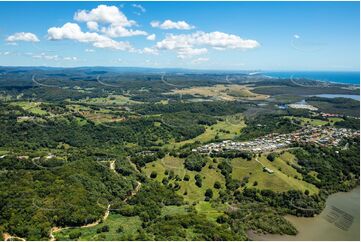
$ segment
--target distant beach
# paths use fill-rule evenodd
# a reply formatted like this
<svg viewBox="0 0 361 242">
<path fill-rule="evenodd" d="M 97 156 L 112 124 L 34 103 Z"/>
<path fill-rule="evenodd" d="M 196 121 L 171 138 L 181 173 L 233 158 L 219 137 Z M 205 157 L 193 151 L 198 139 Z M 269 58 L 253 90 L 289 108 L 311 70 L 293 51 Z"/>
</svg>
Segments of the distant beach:
<svg viewBox="0 0 361 242">
<path fill-rule="evenodd" d="M 276 78 L 291 78 L 295 79 L 304 78 L 313 80 L 324 81 L 334 83 L 360 85 L 360 72 L 355 71 L 349 72 L 342 72 L 320 71 L 312 71 L 306 72 L 297 71 L 293 72 L 289 71 L 285 72 L 273 72 L 269 71 L 271 72 L 261 72 L 260 74 Z"/>
</svg>

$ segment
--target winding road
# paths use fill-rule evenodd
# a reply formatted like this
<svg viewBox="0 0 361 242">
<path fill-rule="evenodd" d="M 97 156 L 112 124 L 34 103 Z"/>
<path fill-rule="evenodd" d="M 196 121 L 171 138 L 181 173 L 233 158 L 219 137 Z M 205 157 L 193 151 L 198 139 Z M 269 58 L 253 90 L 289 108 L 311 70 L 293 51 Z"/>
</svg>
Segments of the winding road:
<svg viewBox="0 0 361 242">
<path fill-rule="evenodd" d="M 36 84 L 40 86 L 54 88 L 60 88 L 58 86 L 54 85 L 50 85 L 41 83 L 37 81 L 36 82 L 35 75 L 32 76 L 32 81 Z"/>
</svg>

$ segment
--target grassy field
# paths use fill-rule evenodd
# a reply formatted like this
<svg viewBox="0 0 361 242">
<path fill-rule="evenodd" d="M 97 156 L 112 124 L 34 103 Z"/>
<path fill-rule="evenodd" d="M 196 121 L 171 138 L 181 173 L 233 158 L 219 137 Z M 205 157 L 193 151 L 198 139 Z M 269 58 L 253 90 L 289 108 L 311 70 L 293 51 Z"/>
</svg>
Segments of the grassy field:
<svg viewBox="0 0 361 242">
<path fill-rule="evenodd" d="M 77 102 L 82 103 L 97 105 L 124 105 L 138 103 L 140 103 L 132 100 L 128 97 L 120 95 L 109 95 L 108 97 L 94 98 L 82 99 Z"/>
<path fill-rule="evenodd" d="M 42 102 L 34 102 L 26 101 L 23 101 L 19 102 L 13 102 L 12 105 L 19 106 L 23 109 L 34 114 L 40 115 L 44 115 L 49 114 L 44 110 L 43 110 L 39 107 L 41 103 Z"/>
<path fill-rule="evenodd" d="M 186 144 L 193 143 L 197 141 L 204 143 L 208 142 L 214 139 L 218 136 L 218 138 L 223 140 L 230 139 L 240 134 L 241 130 L 246 126 L 243 116 L 240 114 L 235 114 L 237 115 L 232 115 L 224 117 L 224 121 L 219 121 L 215 124 L 211 126 L 206 127 L 205 132 L 195 138 L 179 142 L 174 142 L 166 145 L 167 148 L 177 148 L 181 147 Z"/>
<path fill-rule="evenodd" d="M 245 176 L 249 177 L 249 181 L 245 187 L 255 187 L 261 189 L 268 189 L 272 190 L 276 192 L 283 192 L 292 189 L 304 191 L 309 190 L 311 194 L 318 193 L 318 189 L 313 185 L 306 182 L 302 180 L 302 175 L 297 172 L 294 168 L 290 166 L 292 164 L 296 164 L 296 162 L 293 155 L 287 152 L 286 151 L 283 155 L 279 155 L 273 162 L 268 161 L 265 154 L 257 159 L 263 164 L 261 164 L 254 159 L 250 161 L 244 159 L 238 158 L 231 160 L 233 169 L 232 176 L 235 179 L 242 180 Z M 274 171 L 275 172 L 271 174 L 262 170 L 264 166 Z M 254 182 L 258 182 L 257 186 L 254 186 Z M 288 166 L 287 162 L 290 164 Z"/>
<path fill-rule="evenodd" d="M 313 185 L 303 181 L 302 174 L 298 173 L 291 165 L 297 165 L 295 158 L 289 151 L 278 155 L 272 163 L 266 158 L 266 154 L 258 158 L 258 163 L 255 158 L 249 161 L 241 158 L 232 159 L 231 162 L 233 169 L 232 174 L 232 178 L 242 181 L 246 176 L 250 180 L 244 187 L 255 187 L 261 189 L 269 189 L 279 193 L 293 189 L 302 191 L 309 190 L 311 194 L 318 193 L 318 189 Z M 163 178 L 168 177 L 165 174 L 166 170 L 174 172 L 174 176 L 178 176 L 182 179 L 178 182 L 181 188 L 176 192 L 184 197 L 185 201 L 192 202 L 199 202 L 204 201 L 204 194 L 207 188 L 212 188 L 215 199 L 219 196 L 218 190 L 213 188 L 214 182 L 219 181 L 224 189 L 225 184 L 225 180 L 219 169 L 217 168 L 217 164 L 210 160 L 200 173 L 203 179 L 203 184 L 201 188 L 195 185 L 195 181 L 194 176 L 198 173 L 194 171 L 189 171 L 183 166 L 184 159 L 168 156 L 164 157 L 166 158 L 149 163 L 143 168 L 143 172 L 149 177 L 154 170 L 157 174 L 155 180 L 162 182 Z M 273 174 L 263 171 L 263 166 L 273 170 Z M 190 176 L 189 182 L 182 180 L 186 174 Z M 174 179 L 169 182 L 174 184 Z M 259 184 L 254 186 L 255 181 Z"/>
<path fill-rule="evenodd" d="M 88 119 L 93 121 L 96 123 L 117 122 L 119 122 L 124 121 L 124 117 L 110 113 L 103 112 L 99 111 L 82 111 L 79 113 Z"/>
<path fill-rule="evenodd" d="M 212 206 L 212 203 L 203 201 L 199 202 L 195 207 L 195 208 L 198 214 L 203 214 L 210 220 L 215 222 L 216 220 L 219 216 L 224 214 L 224 210 L 226 209 L 227 205 L 223 204 L 217 204 L 214 206 Z"/>
<path fill-rule="evenodd" d="M 316 119 L 300 117 L 286 116 L 285 117 L 290 119 L 297 120 L 301 121 L 301 125 L 310 124 L 314 126 L 322 126 L 327 124 L 330 123 L 331 125 L 335 123 L 336 122 L 344 120 L 341 118 L 328 118 L 327 122 L 326 120 L 324 120 Z"/>
<path fill-rule="evenodd" d="M 259 94 L 253 93 L 251 89 L 247 86 L 243 85 L 236 85 L 220 85 L 200 87 L 195 87 L 183 89 L 175 90 L 170 94 L 176 94 L 193 95 L 196 97 L 204 97 L 213 99 L 217 100 L 232 101 L 240 99 L 255 100 L 265 100 L 270 96 Z"/>
<path fill-rule="evenodd" d="M 85 106 L 87 105 L 73 104 L 69 104 L 71 105 L 67 105 L 67 108 L 71 110 L 71 111 L 79 114 L 92 121 L 96 123 L 117 122 L 124 121 L 124 117 L 118 114 L 114 113 L 114 111 L 105 108 L 105 107 L 98 110 L 93 110 L 92 108 Z M 79 120 L 79 125 L 83 125 L 86 120 L 82 119 L 83 120 Z"/>
<path fill-rule="evenodd" d="M 343 121 L 345 119 L 342 118 L 336 117 L 332 117 L 327 119 L 332 123 L 339 122 L 339 121 Z"/>
<path fill-rule="evenodd" d="M 177 192 L 179 194 L 184 196 L 185 201 L 194 202 L 203 201 L 205 197 L 204 196 L 206 189 L 210 188 L 213 189 L 214 198 L 218 197 L 218 190 L 213 188 L 215 181 L 219 181 L 223 187 L 225 183 L 224 178 L 217 167 L 217 165 L 210 161 L 208 163 L 202 170 L 199 174 L 203 177 L 203 184 L 201 188 L 195 185 L 195 181 L 194 177 L 198 172 L 186 170 L 183 163 L 184 159 L 177 158 L 170 156 L 166 156 L 165 158 L 147 164 L 144 170 L 148 178 L 153 171 L 157 172 L 157 176 L 155 179 L 160 182 L 161 182 L 164 177 L 166 177 L 165 172 L 166 170 L 173 171 L 175 175 L 178 175 L 182 180 L 177 182 L 182 186 Z M 184 181 L 183 179 L 186 174 L 190 176 L 190 181 Z M 209 164 L 213 164 L 213 169 L 209 168 Z"/>
<path fill-rule="evenodd" d="M 166 206 L 162 208 L 161 214 L 162 216 L 169 215 L 173 215 L 180 214 L 182 215 L 187 214 L 187 206 L 181 205 L 183 206 L 175 206 L 171 205 L 173 206 Z"/>
<path fill-rule="evenodd" d="M 87 240 L 134 240 L 136 234 L 138 229 L 141 225 L 141 221 L 139 217 L 136 216 L 132 217 L 126 217 L 117 214 L 111 213 L 107 219 L 107 220 L 93 227 L 85 228 L 79 228 L 65 229 L 55 234 L 56 240 L 73 240 L 69 238 L 69 234 L 77 232 L 81 232 L 81 236 L 77 239 L 82 241 Z M 101 228 L 106 225 L 109 226 L 109 232 L 105 232 L 97 233 L 97 229 Z M 117 232 L 117 230 L 120 226 L 123 227 L 124 231 L 120 233 Z"/>
</svg>

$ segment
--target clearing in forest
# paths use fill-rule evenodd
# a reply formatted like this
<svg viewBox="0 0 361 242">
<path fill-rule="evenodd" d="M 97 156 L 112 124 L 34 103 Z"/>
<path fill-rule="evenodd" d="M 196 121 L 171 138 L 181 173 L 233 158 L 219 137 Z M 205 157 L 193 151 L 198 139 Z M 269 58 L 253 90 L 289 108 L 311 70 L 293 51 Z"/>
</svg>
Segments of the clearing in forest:
<svg viewBox="0 0 361 242">
<path fill-rule="evenodd" d="M 242 99 L 251 100 L 264 100 L 268 98 L 268 95 L 259 94 L 252 92 L 252 90 L 249 86 L 243 85 L 229 84 L 231 85 L 224 85 L 206 86 L 194 87 L 182 89 L 173 90 L 172 92 L 166 94 L 175 94 L 192 95 L 196 97 L 205 97 L 217 100 L 229 101 L 233 101 Z"/>
</svg>

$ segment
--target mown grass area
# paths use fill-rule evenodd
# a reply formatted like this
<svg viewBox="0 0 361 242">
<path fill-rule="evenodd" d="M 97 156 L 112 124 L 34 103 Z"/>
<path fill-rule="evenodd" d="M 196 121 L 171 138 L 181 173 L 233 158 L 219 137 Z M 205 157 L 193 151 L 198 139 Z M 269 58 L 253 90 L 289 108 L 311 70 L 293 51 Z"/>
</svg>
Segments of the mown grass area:
<svg viewBox="0 0 361 242">
<path fill-rule="evenodd" d="M 110 113 L 103 112 L 99 111 L 85 111 L 81 112 L 81 114 L 88 119 L 91 120 L 96 123 L 100 123 L 115 122 L 119 122 L 124 121 L 124 117 Z"/>
<path fill-rule="evenodd" d="M 300 117 L 288 116 L 284 116 L 287 118 L 295 120 L 299 120 L 301 123 L 301 125 L 304 125 L 309 124 L 315 126 L 322 126 L 327 124 L 331 124 L 332 125 L 336 122 L 344 120 L 341 118 L 328 118 L 328 120 L 323 120 L 310 118 Z"/>
<path fill-rule="evenodd" d="M 79 114 L 83 116 L 85 119 L 78 118 L 79 125 L 82 125 L 86 124 L 86 119 L 88 119 L 96 123 L 117 122 L 123 121 L 124 117 L 105 107 L 100 108 L 95 110 L 90 107 L 86 106 L 87 105 L 76 104 L 72 103 L 74 104 L 67 105 L 67 108 L 71 110 L 71 111 Z"/>
<path fill-rule="evenodd" d="M 183 215 L 188 213 L 187 210 L 188 206 L 175 206 L 171 205 L 173 206 L 166 206 L 162 208 L 161 213 L 162 216 L 169 215 Z"/>
<path fill-rule="evenodd" d="M 134 240 L 137 234 L 137 230 L 141 227 L 141 219 L 137 216 L 131 217 L 127 217 L 114 213 L 110 213 L 109 217 L 103 222 L 93 227 L 85 228 L 77 228 L 65 229 L 59 232 L 54 234 L 57 240 L 75 240 L 71 238 L 70 239 L 69 235 L 77 233 L 81 233 L 80 237 L 76 239 L 81 241 L 90 240 Z M 109 231 L 105 232 L 97 233 L 97 230 L 104 226 L 109 226 Z M 117 232 L 120 226 L 123 228 L 123 232 Z"/>
<path fill-rule="evenodd" d="M 276 192 L 284 192 L 292 189 L 304 191 L 309 190 L 311 194 L 318 193 L 318 189 L 313 185 L 306 182 L 302 180 L 302 175 L 295 170 L 291 165 L 296 163 L 296 162 L 292 154 L 285 152 L 284 154 L 280 155 L 272 162 L 267 159 L 265 154 L 257 158 L 262 164 L 258 163 L 255 158 L 249 161 L 244 159 L 238 158 L 231 160 L 233 169 L 232 176 L 235 179 L 241 180 L 245 177 L 249 177 L 249 182 L 244 186 L 249 188 L 254 187 L 260 189 L 269 189 Z M 271 174 L 263 170 L 263 166 L 264 166 L 274 171 Z M 255 182 L 258 184 L 255 187 Z"/>
<path fill-rule="evenodd" d="M 206 143 L 217 138 L 221 140 L 231 139 L 240 134 L 241 130 L 246 126 L 243 116 L 240 114 L 237 114 L 223 117 L 224 121 L 218 121 L 215 125 L 207 126 L 205 132 L 198 136 L 192 139 L 186 140 L 184 141 L 171 143 L 166 145 L 167 148 L 178 148 L 191 143 L 197 142 Z"/>
<path fill-rule="evenodd" d="M 198 214 L 206 216 L 210 221 L 216 222 L 217 218 L 221 215 L 223 215 L 225 210 L 227 209 L 228 205 L 219 203 L 213 204 L 212 202 L 200 201 L 193 207 L 197 213 Z M 189 211 L 190 206 L 166 206 L 162 208 L 162 216 L 169 215 L 186 215 Z"/>
<path fill-rule="evenodd" d="M 14 102 L 10 104 L 12 105 L 19 106 L 24 110 L 25 110 L 34 114 L 40 115 L 44 115 L 49 114 L 46 111 L 41 109 L 40 106 L 41 102 L 22 101 L 21 101 L 17 101 L 19 102 Z"/>
<path fill-rule="evenodd" d="M 195 208 L 198 214 L 200 214 L 204 215 L 210 220 L 214 222 L 216 222 L 217 218 L 221 215 L 223 215 L 227 205 L 223 204 L 219 204 L 213 205 L 209 202 L 201 201 L 195 206 Z"/>
<path fill-rule="evenodd" d="M 345 120 L 342 118 L 336 117 L 332 117 L 327 119 L 332 123 L 339 122 Z"/>
<path fill-rule="evenodd" d="M 231 101 L 239 99 L 254 100 L 265 100 L 270 96 L 266 95 L 258 94 L 253 92 L 249 86 L 243 85 L 231 84 L 233 85 L 223 85 L 205 86 L 201 86 L 181 89 L 175 90 L 167 94 L 177 94 L 192 95 L 196 97 L 202 97 L 214 99 L 219 100 Z"/>
<path fill-rule="evenodd" d="M 109 95 L 108 97 L 94 98 L 92 98 L 82 99 L 77 102 L 82 103 L 97 105 L 126 105 L 130 104 L 139 103 L 130 99 L 129 97 L 121 95 Z"/>
<path fill-rule="evenodd" d="M 185 201 L 194 202 L 203 201 L 205 197 L 204 195 L 207 188 L 213 189 L 214 197 L 215 198 L 219 197 L 218 190 L 213 188 L 215 181 L 219 181 L 224 189 L 225 180 L 219 169 L 217 168 L 217 164 L 212 161 L 209 161 L 199 174 L 203 177 L 203 183 L 201 188 L 195 185 L 195 181 L 194 176 L 199 172 L 187 170 L 184 166 L 184 159 L 174 157 L 170 156 L 166 156 L 165 158 L 147 164 L 145 168 L 143 169 L 148 178 L 154 170 L 157 174 L 156 181 L 162 182 L 163 178 L 166 177 L 165 172 L 166 170 L 173 171 L 175 176 L 179 176 L 181 179 L 181 181 L 177 181 L 181 188 L 176 192 L 184 197 Z M 190 176 L 189 181 L 184 181 L 183 179 L 186 174 Z M 175 180 L 171 180 L 170 183 L 174 184 Z M 210 169 L 209 165 L 214 166 Z"/>
</svg>

